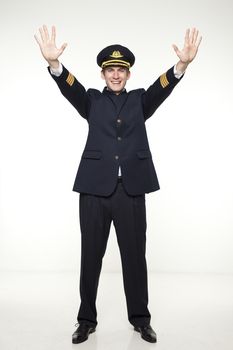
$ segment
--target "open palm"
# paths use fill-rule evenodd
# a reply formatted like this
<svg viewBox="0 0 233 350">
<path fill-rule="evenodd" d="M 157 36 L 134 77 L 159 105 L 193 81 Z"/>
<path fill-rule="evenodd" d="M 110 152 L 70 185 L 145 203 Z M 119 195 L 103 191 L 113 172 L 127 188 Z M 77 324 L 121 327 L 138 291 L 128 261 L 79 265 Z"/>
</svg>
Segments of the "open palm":
<svg viewBox="0 0 233 350">
<path fill-rule="evenodd" d="M 40 34 L 40 38 L 36 35 L 34 36 L 39 46 L 43 56 L 48 62 L 51 62 L 57 60 L 58 58 L 63 52 L 67 45 L 65 42 L 60 48 L 57 48 L 55 41 L 56 39 L 56 29 L 53 25 L 52 29 L 51 38 L 48 31 L 47 26 L 43 25 L 43 27 L 39 29 Z"/>
<path fill-rule="evenodd" d="M 180 60 L 184 63 L 190 63 L 195 57 L 197 53 L 199 45 L 200 45 L 202 38 L 201 36 L 198 36 L 199 32 L 196 28 L 191 29 L 193 30 L 187 29 L 186 32 L 185 37 L 184 46 L 182 50 L 179 50 L 177 46 L 173 44 L 173 47 L 176 53 Z"/>
</svg>

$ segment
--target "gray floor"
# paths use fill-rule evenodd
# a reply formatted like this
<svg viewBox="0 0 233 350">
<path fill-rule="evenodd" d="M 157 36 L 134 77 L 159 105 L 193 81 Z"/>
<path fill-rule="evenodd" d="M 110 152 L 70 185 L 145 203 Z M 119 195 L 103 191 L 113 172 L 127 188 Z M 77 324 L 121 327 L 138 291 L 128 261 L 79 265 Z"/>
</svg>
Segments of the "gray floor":
<svg viewBox="0 0 233 350">
<path fill-rule="evenodd" d="M 121 274 L 115 273 L 111 274 L 102 273 L 100 280 L 97 304 L 98 312 L 98 324 L 97 331 L 89 337 L 88 341 L 77 345 L 71 344 L 71 335 L 75 329 L 76 315 L 79 303 L 78 284 L 78 273 L 48 273 L 4 272 L 1 276 L 0 303 L 0 350 L 65 350 L 74 349 L 127 350 L 150 349 L 154 348 L 164 350 L 218 350 L 233 350 L 233 275 L 183 274 L 149 274 L 150 301 L 149 306 L 152 316 L 152 325 L 158 336 L 158 344 L 147 343 L 141 339 L 139 333 L 135 332 L 127 320 L 126 307 Z"/>
</svg>

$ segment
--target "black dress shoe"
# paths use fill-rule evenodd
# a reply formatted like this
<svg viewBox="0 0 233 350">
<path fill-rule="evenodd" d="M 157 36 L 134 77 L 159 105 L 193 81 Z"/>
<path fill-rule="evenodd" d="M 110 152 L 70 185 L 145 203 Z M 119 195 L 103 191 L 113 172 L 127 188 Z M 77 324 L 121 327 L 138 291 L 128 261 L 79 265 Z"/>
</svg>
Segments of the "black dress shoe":
<svg viewBox="0 0 233 350">
<path fill-rule="evenodd" d="M 80 324 L 76 331 L 73 333 L 72 338 L 72 342 L 73 344 L 77 344 L 86 341 L 88 338 L 89 334 L 95 332 L 95 328 L 96 327 L 85 324 Z"/>
<path fill-rule="evenodd" d="M 157 336 L 156 334 L 150 325 L 146 325 L 148 326 L 136 326 L 135 325 L 134 330 L 141 333 L 141 337 L 145 340 L 149 342 L 153 343 L 157 342 Z"/>
</svg>

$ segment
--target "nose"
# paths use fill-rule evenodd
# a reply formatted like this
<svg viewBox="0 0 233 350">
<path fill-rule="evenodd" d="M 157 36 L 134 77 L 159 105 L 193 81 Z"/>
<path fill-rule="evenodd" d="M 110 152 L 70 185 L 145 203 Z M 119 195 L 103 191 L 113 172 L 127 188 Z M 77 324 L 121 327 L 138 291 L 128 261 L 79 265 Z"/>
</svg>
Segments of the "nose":
<svg viewBox="0 0 233 350">
<path fill-rule="evenodd" d="M 113 78 L 116 79 L 120 78 L 119 77 L 119 74 L 117 70 L 115 70 L 113 74 Z"/>
</svg>

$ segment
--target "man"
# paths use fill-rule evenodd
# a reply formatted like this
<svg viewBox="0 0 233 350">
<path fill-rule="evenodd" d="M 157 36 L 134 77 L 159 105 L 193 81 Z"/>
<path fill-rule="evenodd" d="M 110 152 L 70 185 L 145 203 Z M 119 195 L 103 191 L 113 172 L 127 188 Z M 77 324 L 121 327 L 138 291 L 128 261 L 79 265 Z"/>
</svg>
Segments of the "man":
<svg viewBox="0 0 233 350">
<path fill-rule="evenodd" d="M 103 257 L 105 253 L 110 228 L 112 220 L 115 228 L 122 261 L 124 288 L 127 304 L 128 320 L 141 335 L 142 339 L 153 343 L 157 341 L 157 336 L 150 324 L 151 317 L 148 306 L 147 268 L 145 255 L 146 249 L 146 219 L 145 194 L 160 189 L 149 147 L 145 126 L 145 122 L 168 96 L 181 79 L 188 65 L 196 56 L 201 40 L 197 29 L 187 30 L 183 49 L 179 50 L 177 46 L 173 45 L 174 50 L 179 58 L 179 62 L 156 80 L 147 90 L 139 89 L 127 92 L 125 86 L 130 76 L 130 69 L 135 61 L 134 54 L 127 48 L 121 45 L 111 45 L 103 49 L 97 56 L 97 63 L 101 68 L 101 77 L 105 80 L 106 86 L 102 92 L 95 89 L 86 90 L 74 76 L 57 60 L 67 46 L 64 44 L 58 49 L 55 42 L 56 31 L 54 26 L 50 37 L 47 27 L 43 26 L 40 30 L 40 38 L 35 35 L 43 56 L 49 64 L 49 72 L 57 84 L 61 92 L 77 110 L 81 116 L 87 120 L 89 127 L 88 137 L 82 155 L 74 185 L 73 190 L 79 192 L 79 206 L 81 237 L 81 248 L 80 294 L 81 302 L 77 318 L 79 326 L 72 336 L 72 343 L 80 343 L 88 339 L 89 334 L 95 331 L 97 323 L 96 298 Z"/>
</svg>

